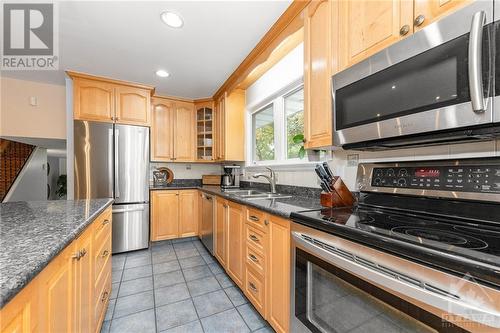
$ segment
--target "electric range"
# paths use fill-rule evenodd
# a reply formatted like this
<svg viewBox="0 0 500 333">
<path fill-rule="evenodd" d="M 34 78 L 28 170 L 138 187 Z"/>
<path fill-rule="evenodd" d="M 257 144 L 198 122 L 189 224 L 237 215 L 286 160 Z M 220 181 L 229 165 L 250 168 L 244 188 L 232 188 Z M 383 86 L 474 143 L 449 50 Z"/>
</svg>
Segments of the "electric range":
<svg viewBox="0 0 500 333">
<path fill-rule="evenodd" d="M 311 284 L 324 285 L 312 282 L 316 273 L 331 274 L 330 282 L 338 280 L 336 288 L 340 285 L 342 290 L 359 289 L 346 293 L 358 295 L 360 290 L 409 315 L 409 325 L 424 325 L 437 330 L 486 332 L 491 328 L 500 329 L 500 158 L 369 164 L 360 164 L 357 177 L 358 201 L 352 208 L 330 208 L 292 213 L 293 272 L 291 277 L 296 290 L 303 284 L 306 296 Z M 292 322 L 302 330 L 305 326 L 311 331 L 335 331 L 335 325 L 346 325 L 341 318 L 321 316 L 310 296 L 301 299 L 300 292 L 292 290 L 293 306 Z M 370 309 L 375 313 L 381 309 Z"/>
</svg>

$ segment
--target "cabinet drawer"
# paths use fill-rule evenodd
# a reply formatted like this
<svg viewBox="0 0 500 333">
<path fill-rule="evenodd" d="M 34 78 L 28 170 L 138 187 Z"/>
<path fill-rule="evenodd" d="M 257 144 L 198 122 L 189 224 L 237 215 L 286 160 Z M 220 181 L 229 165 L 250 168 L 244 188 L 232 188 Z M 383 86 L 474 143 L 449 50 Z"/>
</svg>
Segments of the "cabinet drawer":
<svg viewBox="0 0 500 333">
<path fill-rule="evenodd" d="M 256 251 L 251 247 L 246 245 L 245 259 L 247 266 L 251 267 L 252 268 L 258 273 L 263 276 L 265 276 L 265 257 L 260 251 Z"/>
<path fill-rule="evenodd" d="M 261 211 L 250 208 L 247 208 L 246 220 L 250 225 L 255 227 L 265 232 L 267 232 L 268 228 L 268 222 L 265 218 L 265 214 Z"/>
<path fill-rule="evenodd" d="M 258 275 L 259 274 L 254 274 L 251 270 L 247 268 L 246 271 L 246 282 L 244 290 L 245 294 L 262 316 L 265 318 L 265 287 L 264 278 Z"/>
<path fill-rule="evenodd" d="M 110 270 L 109 269 L 111 257 L 111 236 L 108 236 L 104 242 L 100 243 L 96 242 L 95 247 L 96 250 L 94 254 L 95 268 L 95 279 L 96 281 L 104 275 L 106 270 Z"/>
<path fill-rule="evenodd" d="M 249 244 L 258 250 L 264 253 L 266 252 L 265 247 L 266 249 L 266 235 L 259 229 L 255 228 L 249 223 L 247 223 L 245 229 L 245 235 L 247 244 Z"/>
<path fill-rule="evenodd" d="M 108 235 L 111 235 L 112 209 L 113 208 L 109 207 L 98 217 L 96 219 L 94 223 L 94 240 L 100 244 L 101 243 L 105 240 Z"/>
<path fill-rule="evenodd" d="M 95 308 L 94 306 L 95 312 L 95 323 L 96 327 L 102 320 L 105 314 L 111 293 L 111 269 L 105 271 L 101 279 L 98 280 L 95 291 L 96 291 L 95 296 Z"/>
</svg>

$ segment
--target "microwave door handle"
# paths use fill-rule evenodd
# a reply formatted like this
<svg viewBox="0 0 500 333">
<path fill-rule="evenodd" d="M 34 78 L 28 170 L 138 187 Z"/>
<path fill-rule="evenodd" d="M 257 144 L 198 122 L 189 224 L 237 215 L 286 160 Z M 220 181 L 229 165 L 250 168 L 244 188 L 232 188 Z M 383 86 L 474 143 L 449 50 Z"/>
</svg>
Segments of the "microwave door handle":
<svg viewBox="0 0 500 333">
<path fill-rule="evenodd" d="M 486 109 L 483 90 L 482 69 L 482 44 L 483 26 L 486 19 L 486 15 L 484 11 L 481 11 L 474 14 L 471 25 L 471 29 L 469 37 L 469 47 L 468 54 L 469 62 L 468 67 L 469 81 L 469 85 L 472 108 L 474 112 L 479 113 L 484 112 Z"/>
</svg>

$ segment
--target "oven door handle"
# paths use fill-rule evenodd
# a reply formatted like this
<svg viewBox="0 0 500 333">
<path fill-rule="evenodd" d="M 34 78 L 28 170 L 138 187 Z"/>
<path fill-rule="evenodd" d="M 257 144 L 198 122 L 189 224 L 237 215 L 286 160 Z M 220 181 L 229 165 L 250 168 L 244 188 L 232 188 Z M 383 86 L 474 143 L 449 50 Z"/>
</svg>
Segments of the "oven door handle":
<svg viewBox="0 0 500 333">
<path fill-rule="evenodd" d="M 500 313 L 492 309 L 481 308 L 481 304 L 475 304 L 469 300 L 462 299 L 458 296 L 446 291 L 413 278 L 405 274 L 398 276 L 398 272 L 369 260 L 355 256 L 357 255 L 326 242 L 308 235 L 294 231 L 292 232 L 293 248 L 297 247 L 301 248 L 312 255 L 318 257 L 334 266 L 358 276 L 372 284 L 377 285 L 423 303 L 433 306 L 453 315 L 458 315 L 473 321 L 497 328 L 500 328 Z"/>
<path fill-rule="evenodd" d="M 468 58 L 469 58 L 468 70 L 469 80 L 469 86 L 472 108 L 474 112 L 479 113 L 486 111 L 486 103 L 484 98 L 482 70 L 482 45 L 483 27 L 486 20 L 486 15 L 484 11 L 479 11 L 474 14 L 472 19 L 469 40 Z"/>
</svg>

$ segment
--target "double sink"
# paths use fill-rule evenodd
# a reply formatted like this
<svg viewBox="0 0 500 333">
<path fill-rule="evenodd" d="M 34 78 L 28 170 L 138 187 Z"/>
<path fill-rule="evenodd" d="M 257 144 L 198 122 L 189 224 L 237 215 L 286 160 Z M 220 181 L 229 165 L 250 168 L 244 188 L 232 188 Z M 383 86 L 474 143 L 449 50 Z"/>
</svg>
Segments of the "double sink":
<svg viewBox="0 0 500 333">
<path fill-rule="evenodd" d="M 284 195 L 284 194 L 268 192 L 256 190 L 247 190 L 236 189 L 232 190 L 225 190 L 224 192 L 231 195 L 248 200 L 257 200 L 270 199 L 285 198 L 289 198 L 293 196 L 289 195 Z"/>
</svg>

